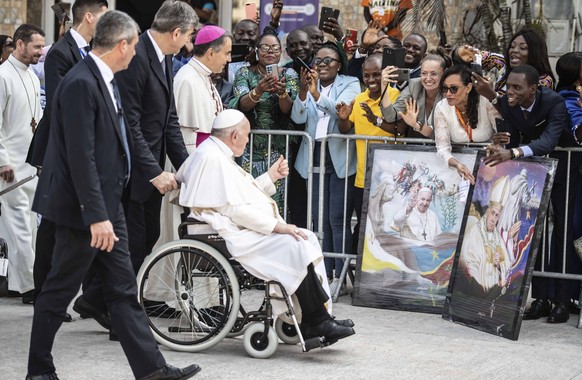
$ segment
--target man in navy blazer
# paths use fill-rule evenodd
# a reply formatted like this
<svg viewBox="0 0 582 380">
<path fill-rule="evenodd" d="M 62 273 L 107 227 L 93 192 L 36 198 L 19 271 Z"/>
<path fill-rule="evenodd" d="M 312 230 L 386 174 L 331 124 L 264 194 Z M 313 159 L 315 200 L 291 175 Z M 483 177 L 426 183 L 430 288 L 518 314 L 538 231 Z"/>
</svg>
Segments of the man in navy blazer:
<svg viewBox="0 0 582 380">
<path fill-rule="evenodd" d="M 580 154 L 572 153 L 570 167 L 568 169 L 568 151 L 554 151 L 556 146 L 565 147 L 577 146 L 570 129 L 570 118 L 562 96 L 547 87 L 538 87 L 539 75 L 538 71 L 530 65 L 520 65 L 511 71 L 507 81 L 507 95 L 496 99 L 504 119 L 503 130 L 499 129 L 497 136 L 501 133 L 502 143 L 507 144 L 505 149 L 499 145 L 493 145 L 488 148 L 489 157 L 484 162 L 494 165 L 514 158 L 549 155 L 559 160 L 550 199 L 554 213 L 554 225 L 549 253 L 545 255 L 545 271 L 561 272 L 563 259 L 574 256 L 572 228 L 573 222 L 573 213 L 569 211 L 567 220 L 565 214 L 568 203 L 572 207 L 574 203 L 577 185 L 578 169 L 581 163 Z M 547 317 L 547 323 L 563 323 L 568 320 L 571 289 L 573 282 L 561 279 L 551 279 L 534 276 L 532 280 L 532 295 L 535 299 L 524 315 L 525 320 Z M 539 270 L 542 257 L 541 253 L 537 257 L 536 269 Z M 566 230 L 566 244 L 564 257 L 564 234 Z M 568 198 L 566 195 L 569 185 Z"/>
<path fill-rule="evenodd" d="M 151 29 L 146 31 L 140 36 L 135 55 L 128 69 L 116 75 L 126 114 L 136 148 L 134 169 L 132 174 L 130 199 L 126 211 L 129 239 L 129 245 L 134 269 L 137 274 L 145 257 L 150 253 L 160 235 L 160 213 L 162 194 L 178 187 L 174 174 L 164 171 L 166 154 L 177 170 L 188 156 L 180 129 L 175 107 L 172 79 L 172 57 L 191 39 L 194 29 L 198 24 L 198 18 L 193 8 L 185 2 L 175 1 L 166 1 L 157 12 Z"/>
<path fill-rule="evenodd" d="M 51 269 L 35 305 L 30 346 L 27 379 L 36 380 L 58 379 L 51 353 L 55 336 L 62 323 L 67 307 L 77 292 L 87 269 L 93 264 L 102 281 L 111 319 L 134 375 L 138 379 L 188 379 L 201 369 L 196 365 L 180 369 L 167 365 L 156 344 L 143 311 L 137 300 L 137 287 L 129 256 L 124 212 L 121 201 L 123 193 L 130 180 L 134 147 L 128 126 L 123 115 L 122 103 L 114 79 L 114 73 L 126 69 L 135 52 L 139 29 L 136 23 L 123 12 L 112 11 L 105 14 L 97 24 L 93 50 L 86 59 L 70 70 L 55 93 L 49 142 L 40 181 L 47 182 L 46 193 L 37 193 L 36 197 L 46 197 L 45 217 L 56 224 L 56 241 Z"/>
<path fill-rule="evenodd" d="M 50 121 L 51 107 L 55 92 L 60 83 L 69 70 L 87 55 L 89 44 L 93 37 L 98 20 L 108 9 L 108 2 L 104 0 L 76 0 L 72 7 L 73 25 L 71 29 L 64 34 L 63 38 L 53 44 L 47 55 L 44 66 L 45 74 L 46 105 L 43 116 L 33 137 L 28 153 L 27 162 L 33 166 L 42 167 L 50 132 Z M 50 269 L 55 238 L 55 225 L 49 219 L 43 218 L 37 231 L 35 254 L 34 271 L 35 296 L 40 294 L 43 284 Z M 93 316 L 106 328 L 110 328 L 105 306 L 100 289 L 93 291 L 84 287 L 83 304 L 89 304 L 89 310 L 82 315 Z M 34 204 L 32 209 L 40 214 L 44 214 L 44 204 Z M 66 320 L 72 320 L 69 315 Z"/>
</svg>

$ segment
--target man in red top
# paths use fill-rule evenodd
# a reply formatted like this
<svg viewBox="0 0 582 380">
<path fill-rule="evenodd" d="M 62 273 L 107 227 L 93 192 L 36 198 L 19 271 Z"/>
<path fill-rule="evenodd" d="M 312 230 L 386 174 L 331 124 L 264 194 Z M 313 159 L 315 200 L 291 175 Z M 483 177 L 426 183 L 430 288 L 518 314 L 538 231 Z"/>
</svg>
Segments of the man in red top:
<svg viewBox="0 0 582 380">
<path fill-rule="evenodd" d="M 368 23 L 372 20 L 379 22 L 386 34 L 402 40 L 402 34 L 400 28 L 400 24 L 403 20 L 407 11 L 412 8 L 412 0 L 361 0 L 361 4 L 364 8 L 364 16 L 367 23 Z"/>
</svg>

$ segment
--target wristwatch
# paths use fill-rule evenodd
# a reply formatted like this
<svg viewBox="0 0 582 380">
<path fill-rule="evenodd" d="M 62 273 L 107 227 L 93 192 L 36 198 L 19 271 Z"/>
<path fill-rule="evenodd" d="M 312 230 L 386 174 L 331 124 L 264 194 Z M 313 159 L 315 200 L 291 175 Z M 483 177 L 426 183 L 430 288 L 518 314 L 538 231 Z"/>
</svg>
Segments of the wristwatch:
<svg viewBox="0 0 582 380">
<path fill-rule="evenodd" d="M 520 152 L 518 148 L 511 148 L 511 159 L 519 158 L 520 156 Z"/>
<path fill-rule="evenodd" d="M 493 105 L 497 105 L 499 101 L 501 98 L 500 94 L 499 96 L 498 94 L 492 101 L 491 99 L 491 104 Z"/>
<path fill-rule="evenodd" d="M 378 127 L 381 127 L 383 122 L 383 118 L 381 117 L 377 117 L 376 122 L 376 124 L 374 124 Z"/>
</svg>

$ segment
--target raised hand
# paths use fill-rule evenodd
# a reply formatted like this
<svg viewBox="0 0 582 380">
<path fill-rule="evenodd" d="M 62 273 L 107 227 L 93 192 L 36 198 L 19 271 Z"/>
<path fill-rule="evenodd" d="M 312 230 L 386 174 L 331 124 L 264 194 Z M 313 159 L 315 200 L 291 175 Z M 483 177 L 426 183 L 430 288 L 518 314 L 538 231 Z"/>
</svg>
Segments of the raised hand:
<svg viewBox="0 0 582 380">
<path fill-rule="evenodd" d="M 374 114 L 372 110 L 367 103 L 362 102 L 361 104 L 360 102 L 360 106 L 364 112 L 363 114 L 371 124 L 376 125 L 376 123 L 378 116 Z"/>
<path fill-rule="evenodd" d="M 368 27 L 365 31 L 362 36 L 362 42 L 361 44 L 363 48 L 369 48 L 376 45 L 382 38 L 387 38 L 384 36 L 378 36 L 378 34 L 382 28 L 382 25 L 376 21 L 372 20 L 368 25 Z"/>
<path fill-rule="evenodd" d="M 329 17 L 323 24 L 323 31 L 332 35 L 337 39 L 335 40 L 341 40 L 343 36 L 343 32 L 338 20 L 332 17 Z"/>
<path fill-rule="evenodd" d="M 288 161 L 281 155 L 277 161 L 271 165 L 268 171 L 270 177 L 273 183 L 280 179 L 284 178 L 289 175 L 289 170 Z"/>
<path fill-rule="evenodd" d="M 416 101 L 412 98 L 408 98 L 410 99 L 405 100 L 406 108 L 406 112 L 398 112 L 400 116 L 406 124 L 416 129 L 418 117 L 419 112 L 419 108 Z"/>
<path fill-rule="evenodd" d="M 349 105 L 344 102 L 339 102 L 341 103 L 336 104 L 336 109 L 338 117 L 341 120 L 348 120 L 352 112 L 354 103 L 355 102 L 353 99 Z"/>
<path fill-rule="evenodd" d="M 398 72 L 398 67 L 394 66 L 388 66 L 382 70 L 382 80 L 381 84 L 382 88 L 383 89 L 390 84 L 393 84 L 398 83 L 397 79 L 398 75 L 397 70 Z"/>
</svg>

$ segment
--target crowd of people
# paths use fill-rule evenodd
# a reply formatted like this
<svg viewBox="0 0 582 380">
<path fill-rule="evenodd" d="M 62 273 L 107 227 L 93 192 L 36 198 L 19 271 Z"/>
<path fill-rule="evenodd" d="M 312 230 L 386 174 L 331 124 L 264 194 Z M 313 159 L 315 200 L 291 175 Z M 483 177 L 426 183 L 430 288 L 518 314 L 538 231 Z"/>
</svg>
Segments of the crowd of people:
<svg viewBox="0 0 582 380">
<path fill-rule="evenodd" d="M 165 1 L 148 28 L 143 30 L 125 12 L 109 11 L 106 0 L 77 0 L 72 7 L 73 26 L 43 56 L 44 30 L 30 23 L 19 26 L 12 37 L 0 35 L 0 185 L 3 190 L 41 169 L 39 177 L 1 196 L 0 235 L 9 245 L 8 283 L 10 292 L 35 306 L 28 371 L 30 379 L 57 379 L 50 351 L 60 323 L 73 319 L 65 311 L 74 298 L 73 310 L 110 330 L 110 338 L 121 342 L 137 379 L 187 378 L 200 370 L 196 364 L 180 370 L 167 364 L 156 346 L 136 297 L 135 274 L 155 245 L 171 239 L 179 219 L 191 211 L 211 223 L 226 217 L 230 224 L 224 235 L 237 228 L 249 232 L 246 245 L 233 241 L 231 248 L 258 255 L 268 244 L 301 252 L 301 260 L 288 264 L 297 270 L 287 274 L 288 291 L 298 295 L 307 335 L 325 335 L 339 340 L 354 333 L 351 323 L 332 319 L 323 306 L 342 284 L 339 279 L 344 260 L 321 257 L 323 252 L 356 253 L 363 200 L 367 144 L 378 141 L 323 139 L 331 134 L 433 139 L 438 157 L 464 180 L 475 183 L 472 171 L 454 157 L 452 143 L 489 142 L 487 161 L 492 166 L 515 158 L 548 155 L 559 160 L 551 198 L 555 224 L 545 270 L 561 270 L 563 260 L 575 266 L 574 235 L 577 211 L 565 213 L 567 205 L 575 205 L 581 156 L 554 150 L 582 143 L 582 53 L 570 52 L 559 58 L 554 78 L 544 37 L 534 29 L 521 29 L 511 38 L 504 55 L 461 44 L 449 52 L 440 46 L 431 50 L 426 37 L 416 32 L 403 37 L 399 24 L 412 2 L 401 1 L 401 9 L 387 13 L 367 0 L 361 2 L 368 25 L 359 44 L 345 48 L 340 21 L 330 17 L 322 26 L 305 25 L 280 38 L 279 22 L 284 0 L 275 0 L 268 25 L 261 32 L 257 18 L 238 21 L 231 34 L 213 23 L 214 1 L 198 1 L 196 6 L 173 0 Z M 572 281 L 533 277 L 533 301 L 523 319 L 547 318 L 548 323 L 565 323 L 580 289 Z M 428 207 L 434 195 L 430 188 L 421 188 L 398 220 L 400 229 L 420 234 L 408 221 L 412 211 Z M 404 49 L 409 78 L 399 79 L 400 67 L 382 65 L 383 48 Z M 256 134 L 249 145 L 249 130 L 304 131 L 315 141 Z M 180 199 L 187 212 L 170 204 L 167 198 L 179 187 L 176 171 L 190 173 L 180 178 L 189 189 Z M 259 270 L 256 258 L 247 262 L 249 271 L 276 280 L 276 270 Z M 41 102 L 41 82 L 32 69 L 44 56 L 44 111 Z M 306 220 L 307 186 L 311 186 L 313 219 Z M 320 249 L 312 233 L 322 221 L 323 244 Z M 234 162 L 259 180 L 242 176 L 229 165 Z M 274 202 L 265 199 L 263 189 L 273 196 Z M 359 224 L 350 226 L 354 210 Z M 281 61 L 285 51 L 291 61 Z M 209 177 L 203 184 L 196 176 Z"/>
</svg>

